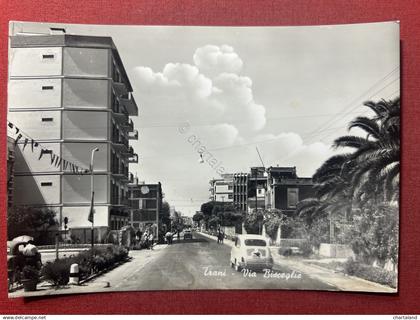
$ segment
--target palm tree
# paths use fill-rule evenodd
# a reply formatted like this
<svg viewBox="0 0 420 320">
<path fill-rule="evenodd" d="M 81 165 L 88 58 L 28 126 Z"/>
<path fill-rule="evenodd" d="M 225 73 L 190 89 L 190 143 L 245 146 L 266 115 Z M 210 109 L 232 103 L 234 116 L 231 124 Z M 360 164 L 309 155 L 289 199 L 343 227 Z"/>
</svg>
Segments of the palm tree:
<svg viewBox="0 0 420 320">
<path fill-rule="evenodd" d="M 313 220 L 329 216 L 330 223 L 333 224 L 333 219 L 340 215 L 348 217 L 354 209 L 359 208 L 370 202 L 377 204 L 384 202 L 395 201 L 399 195 L 400 141 L 400 98 L 389 101 L 367 102 L 363 104 L 375 113 L 373 117 L 358 117 L 350 122 L 348 129 L 359 128 L 366 134 L 360 136 L 350 135 L 337 138 L 333 144 L 333 148 L 350 148 L 354 151 L 333 156 L 326 161 L 316 172 L 313 176 L 314 186 L 316 193 L 316 197 L 301 201 L 297 207 L 297 213 L 304 218 L 309 225 Z"/>
<path fill-rule="evenodd" d="M 333 146 L 337 148 L 349 147 L 355 149 L 349 158 L 350 164 L 354 167 L 350 170 L 351 178 L 349 185 L 353 187 L 353 195 L 362 205 L 373 200 L 375 203 L 393 201 L 398 197 L 399 183 L 400 155 L 400 98 L 389 101 L 383 100 L 377 103 L 367 101 L 364 105 L 371 109 L 374 113 L 373 118 L 363 117 L 358 117 L 350 123 L 349 130 L 355 128 L 359 128 L 366 132 L 366 136 L 344 136 L 335 140 Z"/>
</svg>

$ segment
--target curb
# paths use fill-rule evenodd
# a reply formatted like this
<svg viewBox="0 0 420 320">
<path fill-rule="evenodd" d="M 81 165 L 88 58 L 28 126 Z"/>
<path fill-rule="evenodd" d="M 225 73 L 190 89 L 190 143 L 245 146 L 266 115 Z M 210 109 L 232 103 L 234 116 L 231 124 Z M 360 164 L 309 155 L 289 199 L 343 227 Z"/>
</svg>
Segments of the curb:
<svg viewBox="0 0 420 320">
<path fill-rule="evenodd" d="M 128 257 L 128 258 L 124 260 L 117 263 L 110 267 L 100 271 L 97 273 L 90 276 L 85 279 L 79 281 L 79 285 L 83 284 L 92 280 L 118 267 L 127 262 L 132 260 L 132 257 Z M 77 286 L 76 284 L 75 286 Z"/>
</svg>

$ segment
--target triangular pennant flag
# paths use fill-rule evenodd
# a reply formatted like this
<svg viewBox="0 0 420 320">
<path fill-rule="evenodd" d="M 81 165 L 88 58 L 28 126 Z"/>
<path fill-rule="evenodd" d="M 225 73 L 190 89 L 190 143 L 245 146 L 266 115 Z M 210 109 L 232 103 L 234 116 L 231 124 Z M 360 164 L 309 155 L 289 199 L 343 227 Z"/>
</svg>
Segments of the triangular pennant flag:
<svg viewBox="0 0 420 320">
<path fill-rule="evenodd" d="M 27 138 L 25 138 L 24 143 L 22 150 L 24 150 L 27 145 L 29 141 L 29 139 Z"/>
<path fill-rule="evenodd" d="M 63 160 L 63 170 L 67 170 L 68 165 L 68 161 L 67 160 Z"/>
<path fill-rule="evenodd" d="M 38 142 L 35 142 L 34 145 L 36 147 L 40 146 L 39 145 Z"/>
<path fill-rule="evenodd" d="M 59 160 L 57 166 L 59 167 L 60 166 L 62 162 L 62 158 L 59 158 Z"/>
<path fill-rule="evenodd" d="M 18 141 L 22 138 L 22 134 L 19 134 L 15 140 L 14 145 L 15 143 L 15 147 L 17 145 Z"/>
<path fill-rule="evenodd" d="M 34 149 L 34 141 L 35 140 L 31 139 L 31 150 L 33 153 Z"/>
<path fill-rule="evenodd" d="M 60 157 L 58 156 L 56 156 L 55 163 L 54 165 L 57 167 L 58 165 L 58 161 L 59 163 Z"/>
<path fill-rule="evenodd" d="M 14 123 L 8 122 L 8 127 L 12 129 L 14 127 L 13 124 Z"/>
<path fill-rule="evenodd" d="M 16 134 L 18 134 L 20 130 L 19 128 L 15 126 Z"/>
<path fill-rule="evenodd" d="M 41 149 L 40 154 L 38 160 L 40 160 L 43 156 L 45 152 L 45 149 Z"/>
<path fill-rule="evenodd" d="M 55 154 L 51 153 L 51 164 L 53 164 L 55 160 L 56 156 Z"/>
<path fill-rule="evenodd" d="M 52 154 L 52 151 L 48 149 L 41 149 L 40 155 L 38 160 L 40 160 L 44 154 Z"/>
</svg>

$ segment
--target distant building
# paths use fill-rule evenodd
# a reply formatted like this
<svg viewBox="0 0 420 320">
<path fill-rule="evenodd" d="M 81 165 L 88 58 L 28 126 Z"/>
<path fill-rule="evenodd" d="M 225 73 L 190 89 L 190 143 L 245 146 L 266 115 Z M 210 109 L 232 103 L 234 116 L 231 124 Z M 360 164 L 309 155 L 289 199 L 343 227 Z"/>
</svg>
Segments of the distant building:
<svg viewBox="0 0 420 320">
<path fill-rule="evenodd" d="M 210 189 L 209 187 L 210 194 L 209 198 L 213 201 L 220 202 L 233 203 L 233 174 L 222 174 L 220 179 L 214 179 L 210 180 Z"/>
<path fill-rule="evenodd" d="M 15 190 L 14 204 L 53 208 L 62 227 L 64 217 L 68 217 L 68 225 L 73 234 L 86 232 L 92 225 L 88 220 L 91 194 L 90 189 L 90 175 L 76 172 L 63 161 L 59 162 L 53 154 L 84 169 L 89 169 L 92 148 L 100 148 L 94 157 L 95 225 L 99 240 L 110 228 L 115 229 L 129 223 L 129 213 L 127 187 L 129 180 L 128 165 L 139 160 L 129 143 L 129 139 L 137 139 L 138 134 L 130 117 L 138 115 L 138 109 L 132 94 L 132 88 L 116 46 L 110 37 L 85 36 L 65 34 L 65 30 L 50 32 L 48 26 L 44 24 L 45 34 L 18 34 L 10 37 L 10 49 L 9 94 L 8 119 L 25 133 L 38 142 L 48 151 L 40 158 L 40 147 L 35 150 L 21 138 L 16 149 Z"/>
<path fill-rule="evenodd" d="M 163 199 L 161 183 L 153 184 L 147 184 L 143 182 L 139 182 L 135 179 L 134 183 L 128 184 L 131 207 L 130 223 L 135 228 L 144 231 L 150 228 L 156 236 L 158 236 L 159 216 L 161 211 Z"/>
<path fill-rule="evenodd" d="M 234 208 L 243 212 L 247 212 L 248 204 L 248 188 L 249 174 L 247 173 L 237 173 L 233 174 L 233 204 Z"/>
<path fill-rule="evenodd" d="M 267 175 L 264 167 L 251 167 L 250 172 L 248 178 L 248 192 L 247 196 L 248 196 L 247 200 L 248 212 L 256 209 L 254 208 L 261 209 L 265 209 L 265 200 L 267 185 Z"/>
<path fill-rule="evenodd" d="M 296 167 L 269 167 L 267 170 L 267 188 L 266 205 L 267 209 L 279 209 L 286 213 L 291 214 L 295 212 L 297 203 L 302 200 L 314 196 L 313 182 L 311 178 L 302 178 L 297 176 Z"/>
<path fill-rule="evenodd" d="M 302 178 L 297 176 L 296 167 L 270 167 L 266 169 L 265 167 L 251 167 L 249 173 L 243 173 L 225 174 L 219 179 L 214 179 L 210 181 L 210 200 L 217 201 L 222 201 L 222 197 L 230 199 L 231 196 L 234 209 L 247 213 L 256 209 L 279 209 L 288 214 L 295 212 L 297 202 L 302 200 L 314 196 L 313 183 L 311 178 Z M 232 190 L 229 189 L 231 184 Z"/>
<path fill-rule="evenodd" d="M 181 216 L 182 222 L 184 226 L 193 226 L 193 222 L 192 217 L 186 216 Z"/>
</svg>

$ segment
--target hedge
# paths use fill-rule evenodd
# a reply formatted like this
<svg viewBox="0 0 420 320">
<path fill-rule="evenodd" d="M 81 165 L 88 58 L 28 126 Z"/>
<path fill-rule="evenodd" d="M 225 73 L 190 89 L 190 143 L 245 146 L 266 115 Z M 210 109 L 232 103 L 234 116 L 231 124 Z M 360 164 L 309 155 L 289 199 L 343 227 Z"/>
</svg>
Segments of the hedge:
<svg viewBox="0 0 420 320">
<path fill-rule="evenodd" d="M 345 273 L 371 281 L 381 284 L 389 286 L 396 289 L 397 283 L 397 273 L 392 271 L 388 271 L 381 268 L 371 266 L 361 263 L 350 258 L 350 259 L 346 261 L 344 265 L 344 269 Z"/>
<path fill-rule="evenodd" d="M 52 262 L 47 262 L 42 269 L 41 274 L 45 280 L 56 286 L 66 285 L 69 281 L 70 268 L 72 264 L 79 264 L 79 280 L 85 279 L 90 275 L 106 269 L 118 262 L 123 261 L 128 257 L 128 251 L 126 248 L 119 246 L 109 246 L 101 247 L 95 247 L 92 251 L 92 249 L 80 252 L 78 255 L 59 259 Z"/>
</svg>

